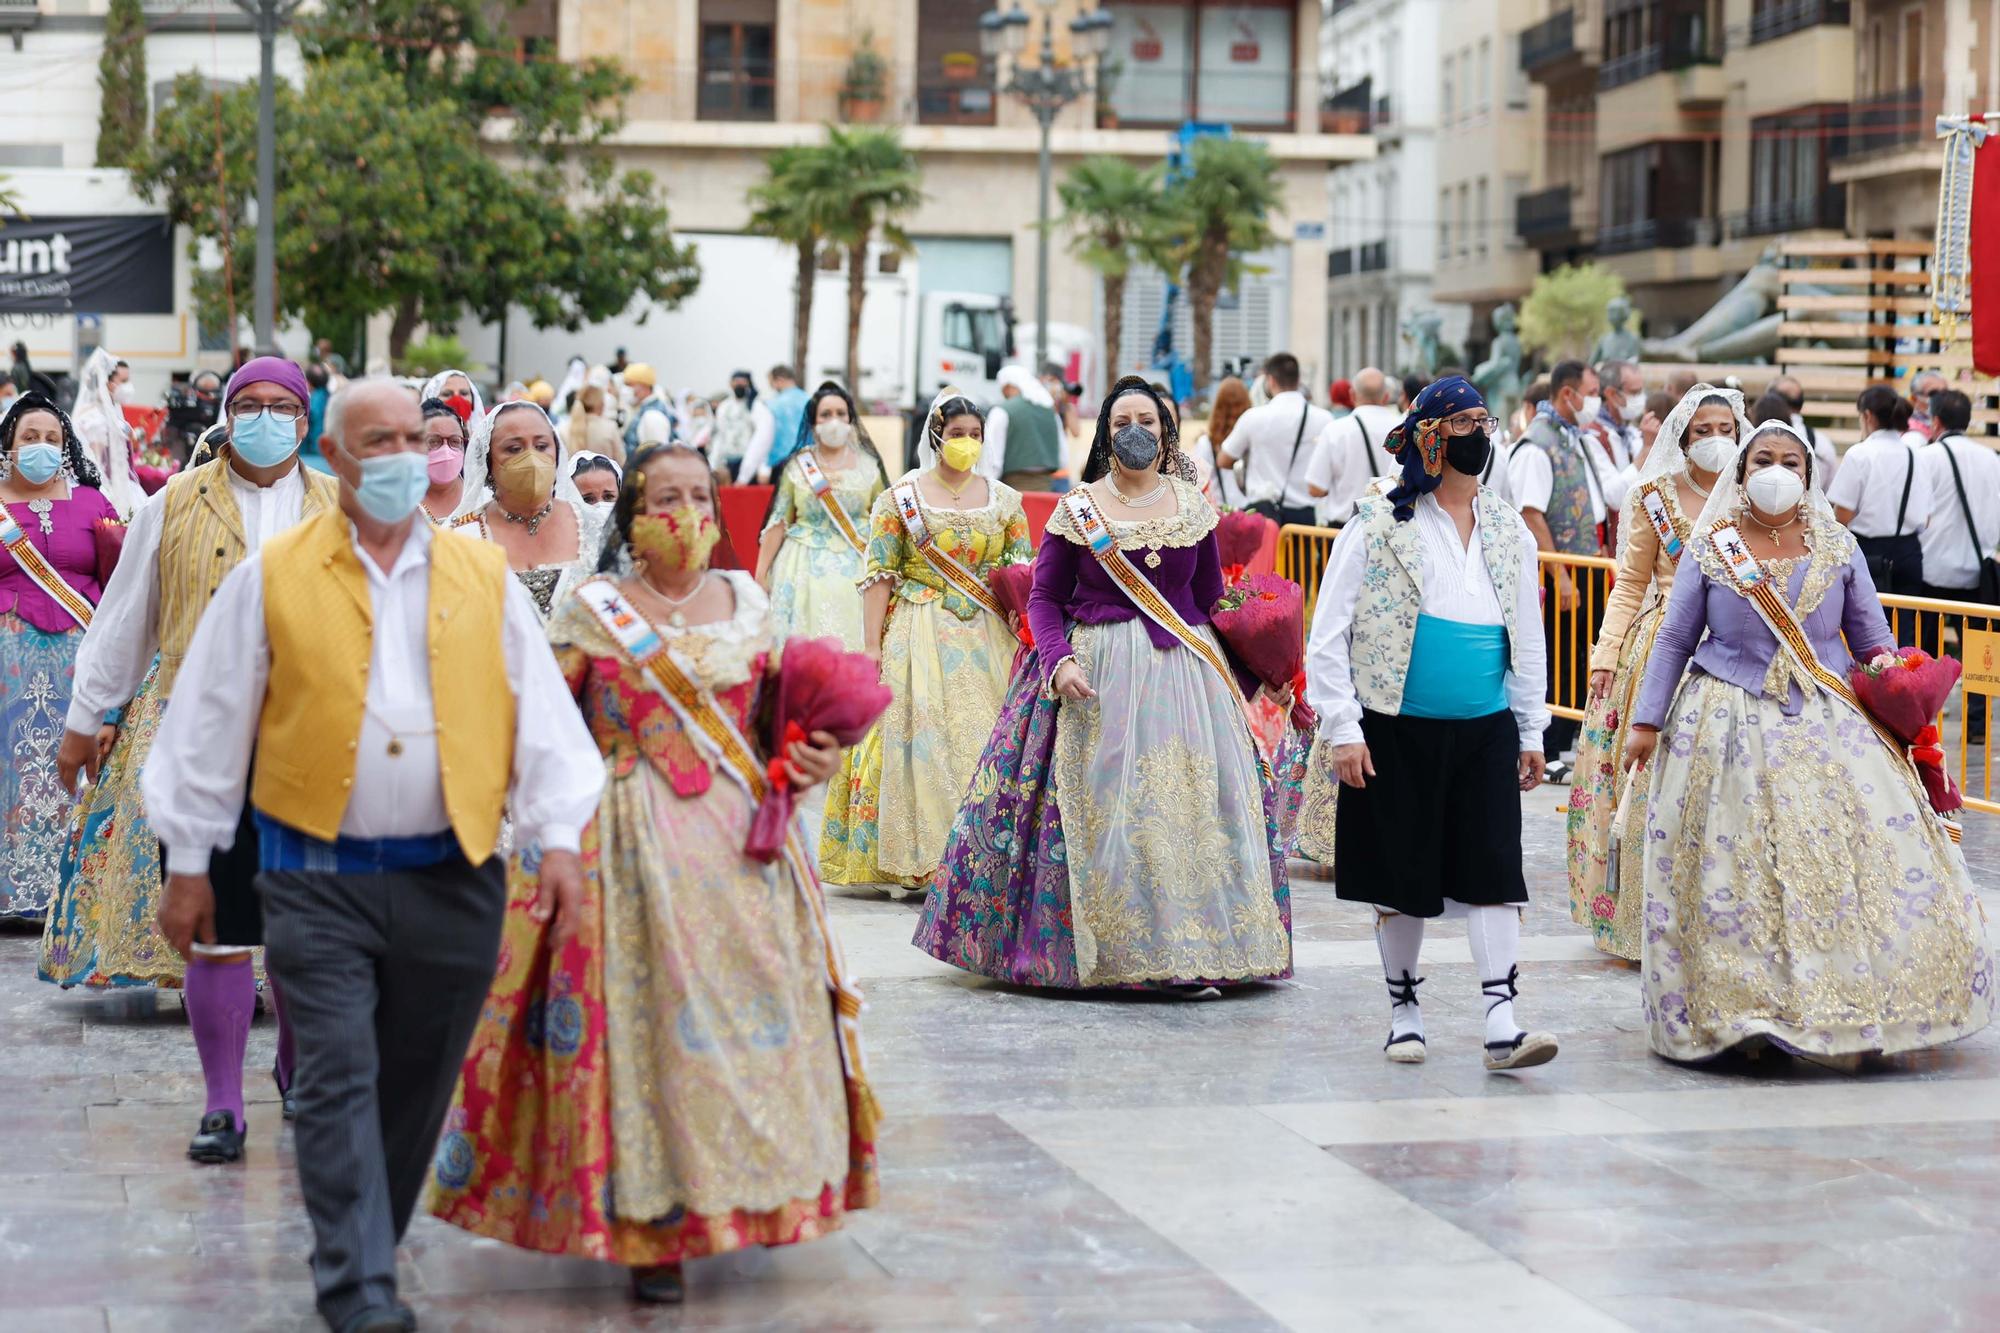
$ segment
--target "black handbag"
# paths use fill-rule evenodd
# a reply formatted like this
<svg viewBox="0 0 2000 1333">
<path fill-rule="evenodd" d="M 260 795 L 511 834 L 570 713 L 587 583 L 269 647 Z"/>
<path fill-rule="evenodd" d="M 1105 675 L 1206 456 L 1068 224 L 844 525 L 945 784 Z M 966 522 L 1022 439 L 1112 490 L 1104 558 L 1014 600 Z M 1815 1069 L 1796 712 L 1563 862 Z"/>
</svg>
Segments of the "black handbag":
<svg viewBox="0 0 2000 1333">
<path fill-rule="evenodd" d="M 1878 590 L 1888 591 L 1894 588 L 1893 578 L 1897 565 L 1896 557 L 1880 549 L 1872 553 L 1866 550 L 1868 543 L 1863 542 L 1864 559 L 1871 578 Z M 1901 542 L 1908 504 L 1913 484 L 1916 450 L 1906 447 L 1907 460 L 1905 481 L 1896 518 L 1895 532 L 1892 538 L 1878 539 L 1883 542 Z"/>
<path fill-rule="evenodd" d="M 1978 580 L 1973 599 L 1986 605 L 2000 605 L 2000 564 L 1981 540 L 1975 526 L 1959 466 L 1949 444 L 1939 441 L 1939 447 L 1943 448 L 1951 468 L 1958 500 L 1978 562 Z"/>
</svg>

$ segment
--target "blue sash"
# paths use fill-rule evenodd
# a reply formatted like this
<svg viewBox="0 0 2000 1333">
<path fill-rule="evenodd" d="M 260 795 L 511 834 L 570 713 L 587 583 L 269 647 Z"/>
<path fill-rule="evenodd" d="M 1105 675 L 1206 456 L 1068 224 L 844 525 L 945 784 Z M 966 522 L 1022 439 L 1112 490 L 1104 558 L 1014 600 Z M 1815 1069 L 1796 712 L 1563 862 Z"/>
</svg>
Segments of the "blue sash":
<svg viewBox="0 0 2000 1333">
<path fill-rule="evenodd" d="M 1420 614 L 1417 621 L 1400 713 L 1408 717 L 1455 720 L 1485 717 L 1508 708 L 1505 687 L 1507 664 L 1506 632 L 1504 626 L 1471 624 Z"/>
</svg>

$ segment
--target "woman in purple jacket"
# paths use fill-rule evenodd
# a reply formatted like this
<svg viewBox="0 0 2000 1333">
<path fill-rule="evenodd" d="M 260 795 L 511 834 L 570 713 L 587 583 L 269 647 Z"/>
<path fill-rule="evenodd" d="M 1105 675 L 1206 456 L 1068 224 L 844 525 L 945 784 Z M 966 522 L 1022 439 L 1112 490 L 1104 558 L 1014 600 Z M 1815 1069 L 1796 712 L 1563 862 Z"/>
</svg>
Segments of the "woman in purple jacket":
<svg viewBox="0 0 2000 1333">
<path fill-rule="evenodd" d="M 1082 490 L 1059 505 L 1040 548 L 1028 617 L 1037 648 L 1024 658 L 951 833 L 914 942 L 940 960 L 1004 981 L 1069 989 L 1145 985 L 1188 988 L 1289 976 L 1291 960 L 1287 881 L 1268 788 L 1243 714 L 1244 678 L 1230 672 L 1207 614 L 1224 589 L 1214 530 L 1217 513 L 1175 469 L 1177 428 L 1155 391 L 1130 377 L 1116 385 L 1101 411 Z"/>
<path fill-rule="evenodd" d="M 1757 430 L 1720 480 L 1688 543 L 1649 664 L 1624 755 L 1629 766 L 1654 759 L 1645 851 L 1642 986 L 1652 1048 L 1672 1060 L 1695 1061 L 1766 1042 L 1810 1059 L 1851 1067 L 1863 1057 L 1935 1046 L 1976 1032 L 1993 1017 L 1993 963 L 1966 866 L 1904 755 L 1886 745 L 1858 708 L 1820 680 L 1846 681 L 1851 652 L 1863 661 L 1895 646 L 1863 557 L 1815 484 L 1812 448 L 1788 426 L 1768 425 Z"/>
</svg>

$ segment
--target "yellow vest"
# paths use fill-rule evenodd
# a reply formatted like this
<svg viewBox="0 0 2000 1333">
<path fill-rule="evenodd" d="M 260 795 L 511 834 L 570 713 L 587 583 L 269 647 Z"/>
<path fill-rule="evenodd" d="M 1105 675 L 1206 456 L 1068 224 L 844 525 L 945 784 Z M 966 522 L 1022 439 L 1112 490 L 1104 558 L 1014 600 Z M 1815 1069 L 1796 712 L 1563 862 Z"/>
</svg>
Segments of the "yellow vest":
<svg viewBox="0 0 2000 1333">
<path fill-rule="evenodd" d="M 263 580 L 270 667 L 259 727 L 252 801 L 259 811 L 325 842 L 337 838 L 354 780 L 372 649 L 372 605 L 365 573 L 354 550 L 349 519 L 336 508 L 273 539 L 262 548 Z M 516 702 L 507 680 L 502 636 L 509 569 L 498 546 L 435 530 L 431 537 L 427 637 L 441 781 L 449 823 L 468 861 L 478 866 L 494 851 L 511 776 Z"/>
<path fill-rule="evenodd" d="M 158 637 L 161 659 L 158 688 L 163 697 L 168 694 L 202 615 L 223 578 L 242 561 L 248 550 L 240 509 L 227 476 L 227 453 L 169 479 L 164 497 L 158 569 L 159 586 Z M 338 507 L 338 481 L 332 477 L 299 466 L 304 470 L 305 489 L 301 520 Z"/>
</svg>

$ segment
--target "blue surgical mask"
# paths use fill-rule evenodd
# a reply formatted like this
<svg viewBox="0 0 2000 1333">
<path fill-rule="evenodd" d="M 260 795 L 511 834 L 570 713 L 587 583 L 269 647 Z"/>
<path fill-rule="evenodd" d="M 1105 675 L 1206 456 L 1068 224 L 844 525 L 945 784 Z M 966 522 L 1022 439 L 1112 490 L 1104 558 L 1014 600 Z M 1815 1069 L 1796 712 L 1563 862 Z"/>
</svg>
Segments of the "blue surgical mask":
<svg viewBox="0 0 2000 1333">
<path fill-rule="evenodd" d="M 295 423 L 280 422 L 267 411 L 261 411 L 253 417 L 231 419 L 230 446 L 249 465 L 261 468 L 276 466 L 294 454 L 299 446 Z"/>
<path fill-rule="evenodd" d="M 64 459 L 60 446 L 44 442 L 19 445 L 16 451 L 16 467 L 22 476 L 30 483 L 38 486 L 49 481 L 63 467 Z"/>
<path fill-rule="evenodd" d="M 380 523 L 393 524 L 409 517 L 428 492 L 430 485 L 427 453 L 396 452 L 367 458 L 360 460 L 360 482 L 355 488 L 356 498 L 364 510 Z"/>
</svg>

